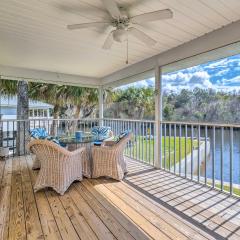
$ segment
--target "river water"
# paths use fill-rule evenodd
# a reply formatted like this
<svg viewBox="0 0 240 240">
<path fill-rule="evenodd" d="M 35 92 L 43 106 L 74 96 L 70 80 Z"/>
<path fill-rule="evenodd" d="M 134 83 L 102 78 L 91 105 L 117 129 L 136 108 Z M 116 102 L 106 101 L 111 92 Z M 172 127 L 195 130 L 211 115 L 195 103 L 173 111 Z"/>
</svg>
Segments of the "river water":
<svg viewBox="0 0 240 240">
<path fill-rule="evenodd" d="M 232 159 L 233 167 L 232 173 L 233 179 L 233 183 L 240 184 L 240 130 L 238 129 L 234 129 L 233 134 L 233 161 Z M 224 132 L 223 156 L 223 180 L 227 182 L 229 182 L 230 178 L 230 133 L 229 129 L 225 129 Z M 216 143 L 215 152 L 215 179 L 220 180 L 221 176 L 221 131 L 220 129 L 216 129 L 215 134 L 215 140 L 216 138 L 215 145 Z M 211 148 L 211 152 L 209 157 L 207 161 L 207 177 L 212 178 L 212 173 L 213 161 L 212 163 L 213 155 L 213 133 L 212 129 L 208 129 L 208 136 L 210 139 Z M 203 132 L 200 134 L 204 134 Z"/>
<path fill-rule="evenodd" d="M 233 129 L 233 155 L 232 161 L 233 165 L 232 175 L 233 179 L 233 183 L 240 184 L 240 129 Z M 223 155 L 223 181 L 229 182 L 230 178 L 230 132 L 229 128 L 225 128 L 224 131 Z M 216 127 L 215 132 L 215 164 L 214 162 L 215 170 L 215 180 L 221 180 L 221 153 L 222 149 L 221 138 L 221 129 Z M 208 134 L 207 136 L 210 142 L 210 154 L 207 158 L 206 166 L 207 172 L 206 171 L 207 178 L 212 179 L 213 175 L 212 171 L 213 167 L 213 129 L 208 127 Z M 205 129 L 201 127 L 200 134 L 202 140 L 204 140 L 205 134 Z M 203 166 L 201 170 L 201 176 L 205 177 L 205 171 Z M 198 137 L 197 136 L 197 130 L 198 129 L 194 128 L 194 138 Z M 188 128 L 188 137 L 192 136 L 191 135 L 191 130 L 192 129 Z M 184 128 L 182 128 L 182 136 L 184 136 Z M 203 165 L 206 163 L 203 161 Z"/>
</svg>

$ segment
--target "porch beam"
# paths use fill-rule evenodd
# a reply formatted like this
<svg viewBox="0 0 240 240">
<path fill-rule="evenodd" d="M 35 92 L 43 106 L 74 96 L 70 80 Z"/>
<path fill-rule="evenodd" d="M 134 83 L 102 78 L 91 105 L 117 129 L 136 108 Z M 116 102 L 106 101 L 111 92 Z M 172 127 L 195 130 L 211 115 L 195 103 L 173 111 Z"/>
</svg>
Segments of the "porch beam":
<svg viewBox="0 0 240 240">
<path fill-rule="evenodd" d="M 40 70 L 22 68 L 16 67 L 6 66 L 0 65 L 0 79 L 19 80 L 23 80 L 31 82 L 42 82 L 51 84 L 55 84 L 77 86 L 96 88 L 98 88 L 101 84 L 101 79 L 83 76 L 77 75 L 60 73 Z"/>
<path fill-rule="evenodd" d="M 162 79 L 161 68 L 158 66 L 156 66 L 155 69 L 155 134 L 154 132 L 155 139 L 154 144 L 155 142 L 154 150 L 155 148 L 154 159 L 154 166 L 157 168 L 161 168 L 162 164 L 162 118 Z"/>
</svg>

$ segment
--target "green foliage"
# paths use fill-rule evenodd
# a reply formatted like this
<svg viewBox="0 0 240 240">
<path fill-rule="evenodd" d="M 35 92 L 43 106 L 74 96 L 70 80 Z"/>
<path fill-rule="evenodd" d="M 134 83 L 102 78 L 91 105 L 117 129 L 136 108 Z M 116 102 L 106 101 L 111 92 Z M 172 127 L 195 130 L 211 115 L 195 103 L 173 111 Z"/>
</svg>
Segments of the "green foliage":
<svg viewBox="0 0 240 240">
<path fill-rule="evenodd" d="M 93 111 L 97 104 L 98 100 L 98 90 L 96 89 L 79 87 L 75 86 L 59 85 L 42 83 L 34 82 L 28 82 L 29 88 L 28 94 L 30 99 L 45 102 L 54 105 L 53 111 L 53 115 L 57 118 L 60 114 L 66 110 L 68 105 L 76 108 L 74 117 L 79 118 L 80 116 L 80 112 L 82 112 L 82 117 L 86 117 L 90 115 Z M 0 80 L 0 93 L 7 96 L 14 96 L 18 94 L 17 90 L 17 86 L 18 82 L 11 80 Z"/>
<path fill-rule="evenodd" d="M 163 119 L 171 121 L 190 121 L 213 122 L 221 122 L 240 123 L 240 93 L 236 92 L 217 92 L 212 89 L 206 89 L 196 88 L 191 90 L 184 89 L 179 92 L 164 92 L 163 97 Z M 107 109 L 108 117 L 119 118 L 149 119 L 154 119 L 154 89 L 150 87 L 146 88 L 135 88 L 131 87 L 126 89 L 119 89 L 111 93 L 111 98 L 108 98 L 108 104 L 112 101 L 112 105 Z"/>
<path fill-rule="evenodd" d="M 139 88 L 132 87 L 125 89 L 118 89 L 112 92 L 111 96 L 112 98 L 109 102 L 109 98 L 107 102 L 111 104 L 109 108 L 105 110 L 105 116 L 115 118 L 119 118 L 124 117 L 122 118 L 143 119 L 141 118 L 148 119 L 152 119 L 153 116 L 154 118 L 154 89 L 150 87 L 143 88 Z"/>
</svg>

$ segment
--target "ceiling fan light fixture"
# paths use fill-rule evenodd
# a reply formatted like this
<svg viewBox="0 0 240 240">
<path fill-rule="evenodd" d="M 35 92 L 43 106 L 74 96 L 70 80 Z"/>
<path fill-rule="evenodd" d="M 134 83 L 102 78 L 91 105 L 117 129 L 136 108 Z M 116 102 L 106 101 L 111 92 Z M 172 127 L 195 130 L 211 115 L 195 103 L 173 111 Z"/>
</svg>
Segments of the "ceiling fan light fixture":
<svg viewBox="0 0 240 240">
<path fill-rule="evenodd" d="M 113 39 L 118 42 L 121 43 L 125 41 L 126 41 L 127 37 L 126 30 L 124 29 L 116 29 L 118 30 L 114 30 L 113 33 Z"/>
</svg>

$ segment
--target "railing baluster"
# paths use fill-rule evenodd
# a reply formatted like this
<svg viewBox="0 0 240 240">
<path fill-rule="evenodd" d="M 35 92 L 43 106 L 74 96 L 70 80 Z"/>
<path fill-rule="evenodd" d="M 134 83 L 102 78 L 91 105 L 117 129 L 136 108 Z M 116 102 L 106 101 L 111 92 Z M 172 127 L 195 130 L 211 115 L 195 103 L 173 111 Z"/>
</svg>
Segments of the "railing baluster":
<svg viewBox="0 0 240 240">
<path fill-rule="evenodd" d="M 201 148 L 200 143 L 200 133 L 201 129 L 199 124 L 198 129 L 198 160 L 197 165 L 198 163 L 197 168 L 197 180 L 199 183 L 200 179 L 200 162 L 201 154 L 200 149 L 201 151 L 200 146 Z"/>
<path fill-rule="evenodd" d="M 216 144 L 215 139 L 215 126 L 213 126 L 213 148 L 212 163 L 212 187 L 215 188 L 215 148 Z"/>
<path fill-rule="evenodd" d="M 174 124 L 174 131 L 173 129 L 174 133 L 174 164 L 173 169 L 174 167 L 174 173 L 176 173 L 176 124 Z"/>
<path fill-rule="evenodd" d="M 191 176 L 191 180 L 193 180 L 193 152 L 194 148 L 193 135 L 193 125 L 191 125 L 191 173 L 190 171 Z"/>
<path fill-rule="evenodd" d="M 144 161 L 144 151 L 143 153 L 144 147 L 144 123 L 142 123 L 141 128 L 142 140 L 141 138 L 142 142 L 141 140 L 142 144 L 141 147 L 141 151 L 142 161 Z"/>
<path fill-rule="evenodd" d="M 183 125 L 179 124 L 179 174 L 181 177 L 181 165 L 182 153 L 181 149 L 182 151 L 181 147 L 181 143 L 182 133 L 182 126 Z"/>
<path fill-rule="evenodd" d="M 152 134 L 152 125 L 153 124 L 149 123 L 149 150 L 148 155 L 149 159 L 149 163 L 152 163 L 153 164 L 151 160 L 152 160 L 151 157 L 151 149 L 152 149 L 151 145 L 152 139 L 151 140 Z"/>
<path fill-rule="evenodd" d="M 221 190 L 222 192 L 224 187 L 223 180 L 223 165 L 224 149 L 224 127 L 221 127 L 221 149 L 220 164 L 220 174 L 221 186 Z"/>
<path fill-rule="evenodd" d="M 145 154 L 146 162 L 150 163 L 149 162 L 148 155 L 148 140 L 149 142 L 148 133 L 148 129 L 146 121 L 145 124 L 145 148 L 146 146 Z"/>
<path fill-rule="evenodd" d="M 208 147 L 207 149 L 208 145 L 207 137 L 208 135 L 208 129 L 206 125 L 205 127 L 205 161 L 204 165 L 205 173 L 205 184 L 207 184 L 207 155 Z"/>
<path fill-rule="evenodd" d="M 230 195 L 234 194 L 233 193 L 233 127 L 230 127 L 230 167 L 229 165 L 230 169 Z"/>
<path fill-rule="evenodd" d="M 7 147 L 9 147 L 9 122 L 7 120 Z M 4 138 L 3 134 L 2 135 Z M 3 132 L 3 129 L 2 130 Z"/>
<path fill-rule="evenodd" d="M 164 168 L 166 171 L 166 122 L 164 125 Z"/>
<path fill-rule="evenodd" d="M 138 125 L 138 129 L 139 135 L 138 140 L 139 144 L 138 149 L 138 154 L 139 154 L 138 158 L 141 162 L 142 158 L 141 160 L 141 151 L 140 153 L 141 149 L 141 124 L 139 121 Z"/>
<path fill-rule="evenodd" d="M 171 169 L 171 124 L 169 124 L 169 155 L 168 160 L 169 168 L 169 172 Z"/>
<path fill-rule="evenodd" d="M 16 138 L 14 131 L 15 133 L 15 122 L 14 120 L 12 126 L 13 124 L 13 132 L 12 130 L 13 134 L 13 144 L 12 142 L 13 146 L 13 156 L 15 156 L 15 143 L 14 145 L 15 141 L 15 136 Z"/>
<path fill-rule="evenodd" d="M 184 175 L 185 173 L 185 178 L 187 178 L 187 140 L 188 134 L 187 133 L 188 127 L 189 126 L 185 125 L 185 166 L 184 171 L 185 171 Z"/>
</svg>

